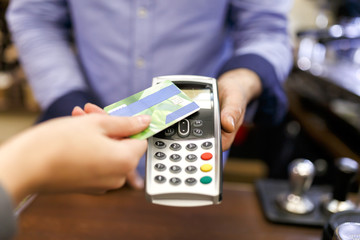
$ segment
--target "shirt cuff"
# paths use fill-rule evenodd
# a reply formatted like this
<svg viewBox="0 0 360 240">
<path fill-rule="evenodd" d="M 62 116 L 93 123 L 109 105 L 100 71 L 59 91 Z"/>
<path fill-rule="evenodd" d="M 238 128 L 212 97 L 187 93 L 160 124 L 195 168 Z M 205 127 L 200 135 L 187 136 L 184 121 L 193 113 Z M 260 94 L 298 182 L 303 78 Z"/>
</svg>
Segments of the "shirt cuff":
<svg viewBox="0 0 360 240">
<path fill-rule="evenodd" d="M 253 71 L 260 77 L 262 85 L 263 90 L 260 96 L 256 101 L 258 107 L 253 120 L 255 123 L 265 125 L 276 125 L 280 124 L 283 120 L 287 112 L 288 108 L 288 103 L 286 95 L 282 85 L 276 74 L 275 70 L 272 64 L 262 57 L 258 55 L 254 54 L 247 54 L 233 57 L 225 64 L 221 70 L 219 75 L 227 71 L 239 68 L 245 68 Z M 250 106 L 254 103 L 250 103 L 249 106 Z"/>
<path fill-rule="evenodd" d="M 100 106 L 95 96 L 92 94 L 88 92 L 82 91 L 73 91 L 64 95 L 53 102 L 41 115 L 37 122 L 38 123 L 54 118 L 64 116 L 70 116 L 74 107 L 77 106 L 83 107 L 86 103 L 93 103 L 99 106 Z"/>
<path fill-rule="evenodd" d="M 13 238 L 16 233 L 17 229 L 17 224 L 15 216 L 13 213 L 13 205 L 12 201 L 10 197 L 0 184 L 0 239 L 5 240 L 9 240 Z"/>
</svg>

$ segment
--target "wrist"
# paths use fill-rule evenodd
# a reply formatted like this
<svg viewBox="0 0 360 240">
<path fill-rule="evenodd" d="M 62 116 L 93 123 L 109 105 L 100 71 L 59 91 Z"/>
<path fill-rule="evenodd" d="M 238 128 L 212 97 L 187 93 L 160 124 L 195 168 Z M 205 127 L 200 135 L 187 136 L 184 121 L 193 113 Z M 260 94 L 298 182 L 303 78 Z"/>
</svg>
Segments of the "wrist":
<svg viewBox="0 0 360 240">
<path fill-rule="evenodd" d="M 64 116 L 70 116 L 74 107 L 77 106 L 83 107 L 86 103 L 93 103 L 100 106 L 99 101 L 94 95 L 94 94 L 89 91 L 79 90 L 74 90 L 60 97 L 50 104 L 47 109 L 43 112 L 38 120 L 38 122 L 42 122 L 51 119 Z"/>
<path fill-rule="evenodd" d="M 12 198 L 15 204 L 17 204 L 23 200 L 29 194 L 37 192 L 39 186 L 41 182 L 43 177 L 40 170 L 40 166 L 39 162 L 34 161 L 34 156 L 30 152 L 35 150 L 29 149 L 23 142 L 21 135 L 20 137 L 17 137 L 15 141 L 11 140 L 4 145 L 0 147 L 0 181 L 2 185 Z M 41 158 L 40 153 L 37 157 Z"/>
</svg>

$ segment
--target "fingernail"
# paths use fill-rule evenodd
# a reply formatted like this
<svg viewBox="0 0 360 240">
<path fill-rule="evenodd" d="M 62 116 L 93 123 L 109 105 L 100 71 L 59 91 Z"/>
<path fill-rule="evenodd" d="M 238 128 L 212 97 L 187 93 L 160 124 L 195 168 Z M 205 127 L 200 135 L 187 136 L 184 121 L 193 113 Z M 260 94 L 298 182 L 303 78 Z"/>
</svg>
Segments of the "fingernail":
<svg viewBox="0 0 360 240">
<path fill-rule="evenodd" d="M 136 179 L 135 184 L 137 189 L 143 189 L 144 187 L 144 179 L 143 181 L 142 177 L 138 176 Z"/>
<path fill-rule="evenodd" d="M 230 123 L 234 129 L 235 127 L 235 125 L 234 118 L 230 116 L 227 117 L 228 122 L 230 122 Z"/>
</svg>

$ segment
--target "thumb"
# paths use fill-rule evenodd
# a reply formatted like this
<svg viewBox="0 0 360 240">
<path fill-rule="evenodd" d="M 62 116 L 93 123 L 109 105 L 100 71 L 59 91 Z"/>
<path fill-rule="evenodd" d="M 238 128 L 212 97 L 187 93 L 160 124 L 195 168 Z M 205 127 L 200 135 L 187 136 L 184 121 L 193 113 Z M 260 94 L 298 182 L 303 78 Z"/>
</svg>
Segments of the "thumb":
<svg viewBox="0 0 360 240">
<path fill-rule="evenodd" d="M 242 117 L 244 113 L 244 106 L 241 97 L 239 97 L 234 94 L 223 95 L 221 106 L 222 104 L 221 113 L 221 121 L 222 127 L 225 132 L 232 132 L 236 130 L 236 126 L 240 123 L 241 123 Z"/>
<path fill-rule="evenodd" d="M 99 124 L 104 131 L 107 136 L 115 138 L 129 137 L 130 136 L 138 133 L 146 129 L 150 124 L 152 118 L 148 115 L 142 115 L 130 117 L 122 117 L 112 116 L 100 114 L 95 114 L 102 119 Z"/>
</svg>

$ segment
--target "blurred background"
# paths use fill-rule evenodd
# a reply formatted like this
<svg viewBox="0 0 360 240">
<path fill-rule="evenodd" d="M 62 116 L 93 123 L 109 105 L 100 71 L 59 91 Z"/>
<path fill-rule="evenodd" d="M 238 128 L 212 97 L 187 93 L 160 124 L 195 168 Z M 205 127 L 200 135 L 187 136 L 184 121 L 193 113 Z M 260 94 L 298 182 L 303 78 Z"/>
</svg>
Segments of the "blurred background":
<svg viewBox="0 0 360 240">
<path fill-rule="evenodd" d="M 360 9 L 360 0 L 295 0 L 293 8 L 289 15 L 290 23 L 289 27 L 294 45 L 294 69 L 290 75 L 285 87 L 290 103 L 289 112 L 284 122 L 278 126 L 269 128 L 244 125 L 240 130 L 231 150 L 230 159 L 226 165 L 224 178 L 228 181 L 252 182 L 261 177 L 282 178 L 287 178 L 287 164 L 295 158 L 307 158 L 315 164 L 317 176 L 314 182 L 325 183 L 330 182 L 334 159 L 338 157 L 349 157 L 359 161 L 360 157 Z M 7 0 L 0 0 L 0 144 L 10 137 L 34 124 L 39 113 L 39 107 L 32 93 L 18 59 L 16 50 L 9 35 L 4 16 L 8 2 Z"/>
<path fill-rule="evenodd" d="M 33 96 L 30 88 L 26 81 L 26 77 L 19 63 L 15 46 L 12 43 L 7 27 L 5 19 L 5 14 L 8 3 L 8 0 L 0 0 L 0 78 L 0 143 L 7 139 L 13 135 L 32 125 L 39 113 L 39 108 L 37 103 Z"/>
</svg>

